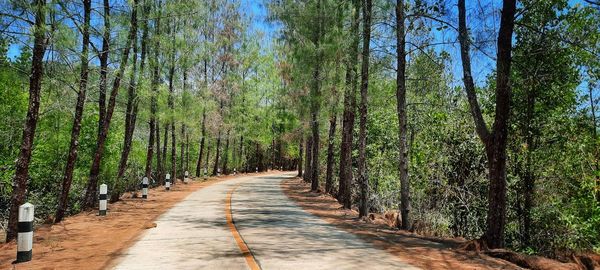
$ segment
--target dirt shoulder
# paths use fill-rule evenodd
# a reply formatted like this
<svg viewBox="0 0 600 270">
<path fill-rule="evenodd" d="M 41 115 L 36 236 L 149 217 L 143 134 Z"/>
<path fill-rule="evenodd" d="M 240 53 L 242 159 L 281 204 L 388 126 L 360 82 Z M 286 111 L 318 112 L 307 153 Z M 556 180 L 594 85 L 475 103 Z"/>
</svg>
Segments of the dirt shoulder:
<svg viewBox="0 0 600 270">
<path fill-rule="evenodd" d="M 111 261 L 133 244 L 142 234 L 145 230 L 156 226 L 154 221 L 162 214 L 196 190 L 233 178 L 234 176 L 211 178 L 205 181 L 193 181 L 189 184 L 184 184 L 179 181 L 167 193 L 162 186 L 149 190 L 149 199 L 144 200 L 127 195 L 120 201 L 113 204 L 109 204 L 107 216 L 97 216 L 97 211 L 84 212 L 67 218 L 61 223 L 53 225 L 42 225 L 36 228 L 34 235 L 33 258 L 30 262 L 18 264 L 15 269 L 104 269 L 109 266 Z M 9 243 L 0 244 L 0 269 L 13 269 L 11 263 L 16 258 L 16 243 L 13 241 Z"/>
<path fill-rule="evenodd" d="M 368 223 L 358 220 L 356 211 L 342 209 L 340 204 L 335 199 L 328 195 L 310 192 L 310 185 L 298 178 L 282 181 L 281 185 L 286 195 L 292 199 L 305 210 L 346 231 L 357 235 L 363 239 L 372 243 L 377 247 L 385 250 L 406 262 L 424 269 L 521 269 L 514 264 L 479 253 L 457 250 L 454 248 L 463 243 L 459 240 L 445 239 L 434 239 L 420 236 L 402 231 L 392 230 L 386 224 Z"/>
</svg>

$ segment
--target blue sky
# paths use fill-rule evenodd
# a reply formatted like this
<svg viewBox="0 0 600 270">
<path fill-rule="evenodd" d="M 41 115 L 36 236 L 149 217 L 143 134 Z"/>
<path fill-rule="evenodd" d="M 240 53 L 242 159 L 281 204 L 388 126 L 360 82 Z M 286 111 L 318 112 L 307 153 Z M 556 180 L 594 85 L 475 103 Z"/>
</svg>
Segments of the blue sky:
<svg viewBox="0 0 600 270">
<path fill-rule="evenodd" d="M 241 12 L 250 18 L 250 33 L 255 33 L 258 31 L 264 34 L 262 37 L 261 46 L 268 47 L 272 44 L 272 40 L 276 38 L 279 30 L 281 26 L 267 20 L 268 14 L 268 9 L 265 4 L 270 0 L 241 0 Z M 501 7 L 501 1 L 485 0 L 480 0 L 476 1 L 467 1 L 467 7 L 469 11 L 468 18 L 470 27 L 491 30 L 493 34 L 497 31 L 499 20 L 499 10 Z M 473 54 L 473 64 L 474 77 L 479 85 L 483 84 L 487 76 L 495 67 L 495 61 L 488 56 L 495 56 L 495 43 L 491 42 L 486 55 L 476 51 Z M 435 50 L 439 51 L 444 50 L 450 53 L 452 60 L 450 72 L 454 75 L 455 84 L 461 84 L 462 73 L 458 49 L 458 44 L 438 46 Z M 436 40 L 445 40 L 456 41 L 456 34 L 451 31 L 434 31 L 433 35 Z M 8 55 L 12 60 L 20 54 L 20 46 L 16 44 L 11 44 L 8 51 Z M 449 5 L 446 7 L 451 14 L 456 12 L 454 1 L 448 1 Z M 581 4 L 583 0 L 569 0 L 570 5 Z M 494 15 L 482 13 L 487 13 L 492 10 Z"/>
</svg>

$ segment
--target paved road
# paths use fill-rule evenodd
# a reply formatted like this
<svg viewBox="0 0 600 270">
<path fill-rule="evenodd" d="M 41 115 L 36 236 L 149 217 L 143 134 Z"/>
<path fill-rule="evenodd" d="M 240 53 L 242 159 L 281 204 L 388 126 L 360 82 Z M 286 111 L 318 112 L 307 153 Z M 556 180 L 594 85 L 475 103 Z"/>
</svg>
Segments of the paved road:
<svg viewBox="0 0 600 270">
<path fill-rule="evenodd" d="M 256 176 L 246 176 L 219 183 L 199 190 L 189 196 L 160 217 L 157 221 L 157 227 L 146 231 L 139 241 L 123 254 L 114 269 L 124 270 L 143 269 L 257 269 L 252 266 L 253 261 L 262 269 L 416 269 L 384 251 L 379 249 L 351 234 L 340 230 L 317 217 L 304 211 L 292 201 L 282 192 L 279 183 L 295 174 L 279 174 Z M 226 217 L 229 209 L 240 237 L 236 240 Z M 246 247 L 253 253 L 244 255 L 242 251 Z"/>
</svg>

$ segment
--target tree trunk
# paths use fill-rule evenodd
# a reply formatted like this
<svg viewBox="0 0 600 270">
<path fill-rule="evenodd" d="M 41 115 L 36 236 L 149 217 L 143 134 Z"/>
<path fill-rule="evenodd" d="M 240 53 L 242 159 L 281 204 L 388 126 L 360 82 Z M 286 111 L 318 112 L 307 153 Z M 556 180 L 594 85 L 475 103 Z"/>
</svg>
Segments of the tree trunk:
<svg viewBox="0 0 600 270">
<path fill-rule="evenodd" d="M 504 232 L 506 221 L 506 150 L 511 98 L 511 90 L 509 82 L 512 44 L 512 37 L 514 26 L 514 19 L 516 8 L 516 0 L 504 0 L 497 43 L 496 82 L 496 105 L 494 122 L 492 132 L 488 130 L 480 110 L 471 73 L 471 66 L 469 52 L 469 39 L 466 24 L 466 15 L 465 0 L 458 0 L 459 20 L 459 40 L 461 47 L 461 57 L 463 65 L 463 71 L 465 88 L 478 135 L 484 143 L 488 160 L 489 180 L 487 227 L 483 239 L 490 248 L 502 248 L 504 244 Z"/>
<path fill-rule="evenodd" d="M 334 192 L 333 185 L 333 181 L 334 159 L 334 143 L 335 135 L 337 120 L 337 116 L 335 111 L 332 111 L 332 114 L 330 118 L 330 123 L 328 141 L 327 158 L 326 181 L 326 185 L 325 189 L 327 193 L 331 194 Z"/>
<path fill-rule="evenodd" d="M 335 55 L 335 63 L 334 76 L 331 88 L 329 104 L 330 108 L 329 130 L 328 139 L 327 155 L 326 174 L 325 189 L 326 193 L 336 196 L 333 181 L 333 175 L 335 164 L 334 150 L 335 146 L 334 143 L 337 124 L 337 111 L 339 100 L 338 88 L 340 84 L 340 62 L 343 61 L 343 49 L 339 49 Z M 336 27 L 339 31 L 343 31 L 344 15 L 344 9 L 342 7 L 336 11 Z"/>
<path fill-rule="evenodd" d="M 175 64 L 176 66 L 175 60 L 176 48 L 174 43 L 175 39 L 175 25 L 173 24 L 170 29 L 172 41 L 172 49 L 170 59 L 170 65 L 168 77 L 169 85 L 169 92 L 167 104 L 170 112 L 170 116 L 168 118 L 167 127 L 171 126 L 170 127 L 171 131 L 171 166 L 170 173 L 172 178 L 171 180 L 171 184 L 176 184 L 177 175 L 176 158 L 176 149 L 177 151 L 175 122 L 174 113 L 175 115 L 174 103 L 174 86 Z"/>
<path fill-rule="evenodd" d="M 113 186 L 110 191 L 111 195 L 110 202 L 117 202 L 124 188 L 118 186 L 118 182 L 123 178 L 127 165 L 129 154 L 131 150 L 134 130 L 135 131 L 139 101 L 137 95 L 137 90 L 138 86 L 136 82 L 137 70 L 137 56 L 138 52 L 137 37 L 133 40 L 133 52 L 132 63 L 133 69 L 131 74 L 130 81 L 128 88 L 128 97 L 126 109 L 125 129 L 123 147 L 119 163 L 118 171 Z M 146 45 L 146 41 L 148 37 L 148 32 L 146 20 L 146 17 L 149 11 L 149 5 L 144 0 L 143 7 L 142 30 L 143 31 L 141 43 L 142 50 L 140 68 L 139 74 L 143 77 L 145 68 Z"/>
<path fill-rule="evenodd" d="M 276 143 L 274 137 L 275 137 L 275 133 L 274 131 L 273 138 L 271 141 L 271 150 L 270 161 L 271 168 L 272 170 L 276 169 Z M 274 126 L 274 123 L 273 124 Z"/>
<path fill-rule="evenodd" d="M 72 182 L 74 170 L 78 152 L 79 138 L 81 127 L 81 123 L 85 101 L 87 88 L 87 84 L 89 76 L 88 62 L 88 58 L 90 35 L 89 31 L 91 18 L 91 0 L 83 0 L 84 22 L 82 29 L 82 48 L 80 60 L 81 62 L 80 78 L 79 83 L 79 90 L 76 104 L 70 143 L 65 169 L 65 173 L 63 179 L 61 191 L 59 195 L 57 208 L 54 222 L 56 223 L 60 222 L 64 218 L 65 212 L 68 206 L 68 197 Z"/>
<path fill-rule="evenodd" d="M 216 145 L 216 154 L 215 161 L 213 169 L 212 175 L 217 175 L 217 174 L 219 170 L 219 160 L 220 152 L 221 136 L 221 132 L 219 129 L 218 133 Z"/>
<path fill-rule="evenodd" d="M 184 142 L 185 134 L 185 124 L 182 123 L 181 130 L 180 150 L 180 178 L 183 179 L 185 170 L 186 170 L 185 165 L 185 140 Z"/>
<path fill-rule="evenodd" d="M 223 167 L 222 165 L 223 170 L 222 174 L 227 175 L 228 173 L 228 162 L 229 146 L 230 138 L 229 140 L 230 130 L 227 130 L 226 137 L 226 141 L 225 148 L 223 154 Z"/>
<path fill-rule="evenodd" d="M 237 170 L 237 166 L 238 164 L 237 160 L 236 151 L 235 146 L 236 148 L 236 143 L 235 136 L 232 136 L 233 140 L 231 143 L 231 153 L 232 159 L 231 157 L 232 163 L 232 167 L 235 169 L 233 170 Z"/>
<path fill-rule="evenodd" d="M 155 130 L 156 144 L 156 151 L 157 173 L 156 171 L 157 182 L 161 184 L 161 185 L 164 184 L 164 161 L 162 153 L 165 152 L 161 150 L 160 131 L 160 125 L 159 121 L 154 122 L 156 126 Z"/>
<path fill-rule="evenodd" d="M 130 23 L 131 24 L 126 44 L 120 61 L 120 65 L 117 73 L 114 79 L 109 101 L 106 113 L 104 119 L 101 132 L 99 137 L 97 143 L 90 172 L 89 181 L 86 190 L 84 208 L 90 208 L 94 206 L 97 200 L 98 177 L 100 172 L 100 167 L 104 151 L 106 139 L 109 131 L 110 125 L 116 102 L 117 95 L 120 87 L 121 79 L 128 61 L 130 49 L 137 32 L 137 0 L 134 0 L 131 16 Z"/>
<path fill-rule="evenodd" d="M 172 175 L 171 173 L 172 179 L 172 184 L 176 183 L 177 176 L 176 157 L 176 132 L 175 123 L 174 119 L 171 123 L 171 169 Z"/>
<path fill-rule="evenodd" d="M 186 128 L 185 121 L 182 121 L 181 128 L 180 152 L 180 179 L 184 179 L 186 169 L 185 154 L 185 146 Z M 183 75 L 182 100 L 182 110 L 184 114 L 184 120 L 186 117 L 185 113 L 186 109 L 186 96 L 187 86 L 188 70 L 184 69 Z"/>
<path fill-rule="evenodd" d="M 167 123 L 165 123 L 163 139 L 164 139 L 162 149 L 162 155 L 161 159 L 162 165 L 161 170 L 162 174 L 161 176 L 163 179 L 165 175 L 168 171 L 167 162 L 167 158 L 168 148 L 167 150 L 168 144 L 168 133 L 170 125 Z"/>
<path fill-rule="evenodd" d="M 299 150 L 298 165 L 298 172 L 297 177 L 303 177 L 303 156 L 304 140 L 302 136 L 300 137 L 299 146 Z"/>
<path fill-rule="evenodd" d="M 312 136 L 308 135 L 306 140 L 305 163 L 304 181 L 310 183 L 311 181 L 311 176 L 312 169 L 311 171 L 312 162 L 311 160 L 313 156 L 312 153 L 312 148 L 313 150 L 312 143 Z"/>
<path fill-rule="evenodd" d="M 152 177 L 152 160 L 154 152 L 154 145 L 155 137 L 156 135 L 157 169 L 157 180 L 160 184 L 161 182 L 159 171 L 160 171 L 160 143 L 158 122 L 156 120 L 158 87 L 160 78 L 159 68 L 160 38 L 155 38 L 153 57 L 151 64 L 153 65 L 153 71 L 151 87 L 152 92 L 151 95 L 150 115 L 149 126 L 150 131 L 148 143 L 147 152 L 145 172 L 145 176 L 151 179 Z M 155 36 L 158 37 L 160 34 L 161 1 L 159 1 L 159 8 L 155 26 Z M 146 23 L 145 27 L 147 27 Z"/>
<path fill-rule="evenodd" d="M 361 98 L 360 107 L 359 144 L 359 153 L 358 170 L 360 186 L 360 194 L 359 217 L 365 217 L 368 213 L 369 182 L 368 178 L 366 154 L 366 140 L 367 132 L 366 128 L 367 120 L 368 84 L 369 76 L 370 39 L 371 31 L 371 22 L 372 0 L 364 0 L 363 15 L 363 44 L 361 74 L 361 89 L 360 94 Z"/>
<path fill-rule="evenodd" d="M 204 108 L 203 111 L 202 118 L 201 131 L 201 135 L 200 146 L 197 164 L 196 167 L 196 177 L 199 177 L 201 173 L 202 161 L 203 153 L 205 144 L 206 128 L 205 124 L 206 118 L 206 108 Z"/>
<path fill-rule="evenodd" d="M 190 157 L 189 150 L 190 143 L 189 140 L 189 133 L 186 132 L 185 137 L 186 144 L 185 147 L 185 170 L 189 170 L 190 167 L 189 166 Z"/>
<path fill-rule="evenodd" d="M 240 165 L 239 163 L 240 169 L 240 173 L 242 169 L 243 166 L 244 168 L 243 153 L 243 144 L 244 138 L 242 134 L 240 137 L 240 144 L 239 153 Z"/>
<path fill-rule="evenodd" d="M 99 55 L 100 68 L 99 89 L 99 98 L 98 102 L 99 106 L 99 116 L 98 123 L 97 136 L 100 137 L 103 123 L 105 118 L 106 110 L 106 93 L 108 81 L 107 77 L 108 73 L 108 65 L 110 45 L 110 4 L 109 0 L 103 0 L 104 20 L 104 27 L 102 43 L 102 49 Z"/>
<path fill-rule="evenodd" d="M 405 25 L 404 0 L 397 0 L 396 13 L 397 62 L 396 87 L 397 109 L 397 114 L 399 126 L 398 134 L 399 142 L 399 175 L 401 187 L 401 198 L 400 209 L 401 223 L 398 224 L 400 229 L 406 230 L 410 229 L 410 221 L 409 217 L 410 205 L 410 186 L 408 170 L 407 126 L 406 95 L 406 83 L 405 74 L 406 70 L 405 31 Z"/>
<path fill-rule="evenodd" d="M 207 137 L 206 144 L 206 149 L 207 151 L 205 161 L 205 166 L 204 168 L 206 172 L 207 175 L 208 173 L 209 164 L 210 150 L 210 146 L 208 138 Z"/>
<path fill-rule="evenodd" d="M 319 125 L 319 115 L 321 98 L 320 87 L 321 65 L 322 55 L 320 43 L 321 37 L 321 0 L 317 0 L 317 6 L 318 14 L 313 41 L 316 48 L 315 57 L 315 64 L 313 74 L 313 80 L 311 90 L 311 114 L 312 140 L 311 177 L 311 191 L 317 191 L 319 187 L 319 174 L 320 170 L 319 161 L 319 148 L 320 144 Z"/>
<path fill-rule="evenodd" d="M 356 68 L 358 61 L 359 32 L 360 9 L 361 7 L 360 0 L 352 0 L 352 9 L 353 17 L 350 30 L 352 39 L 349 49 L 349 58 L 346 62 L 346 78 L 344 96 L 344 108 L 342 124 L 342 136 L 340 150 L 339 187 L 337 199 L 342 204 L 345 209 L 351 209 L 352 199 L 351 189 L 353 180 L 352 165 L 352 151 L 353 135 L 355 119 L 356 101 L 357 81 L 357 72 Z"/>
<path fill-rule="evenodd" d="M 35 0 L 35 8 L 34 45 L 32 53 L 31 72 L 29 83 L 29 101 L 27 115 L 23 130 L 22 141 L 18 158 L 16 162 L 15 171 L 15 175 L 10 202 L 10 210 L 6 235 L 7 242 L 16 238 L 18 231 L 18 212 L 19 206 L 25 202 L 25 198 L 27 187 L 28 173 L 32 150 L 39 113 L 39 109 L 41 86 L 43 74 L 43 60 L 47 44 L 46 41 L 46 34 L 44 30 L 46 2 L 45 0 Z"/>
</svg>

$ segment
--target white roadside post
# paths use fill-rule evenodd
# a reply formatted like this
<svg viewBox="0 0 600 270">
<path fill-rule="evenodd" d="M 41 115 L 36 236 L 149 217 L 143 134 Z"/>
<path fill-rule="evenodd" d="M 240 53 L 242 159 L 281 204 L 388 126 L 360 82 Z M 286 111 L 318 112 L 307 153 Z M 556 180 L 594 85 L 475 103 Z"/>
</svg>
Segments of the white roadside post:
<svg viewBox="0 0 600 270">
<path fill-rule="evenodd" d="M 258 171 L 258 167 L 256 167 L 256 173 L 260 172 Z"/>
<path fill-rule="evenodd" d="M 186 185 L 189 181 L 189 177 L 188 179 L 189 176 L 189 172 L 187 171 L 186 171 L 184 173 L 184 182 Z"/>
<path fill-rule="evenodd" d="M 165 178 L 165 187 L 167 191 L 170 190 L 171 182 L 170 184 L 170 179 L 171 177 L 169 173 L 168 172 L 165 176 L 166 180 Z"/>
<path fill-rule="evenodd" d="M 238 169 L 234 168 L 233 173 L 235 176 L 237 174 L 237 170 Z"/>
<path fill-rule="evenodd" d="M 221 172 L 219 167 L 217 170 L 217 176 L 220 176 Z"/>
<path fill-rule="evenodd" d="M 207 172 L 207 168 L 205 166 L 204 171 L 204 180 L 207 180 L 207 174 L 208 176 Z"/>
<path fill-rule="evenodd" d="M 18 224 L 17 247 L 17 258 L 15 262 L 16 263 L 26 262 L 32 260 L 32 252 L 33 230 L 34 210 L 34 206 L 30 203 L 25 203 L 19 207 L 18 218 Z"/>
<path fill-rule="evenodd" d="M 103 185 L 100 185 L 99 204 L 99 215 L 101 216 L 105 216 L 107 211 L 107 185 L 105 184 L 101 184 Z"/>
<path fill-rule="evenodd" d="M 142 184 L 142 197 L 143 199 L 147 199 L 148 193 L 148 179 L 147 177 L 143 177 Z"/>
</svg>

